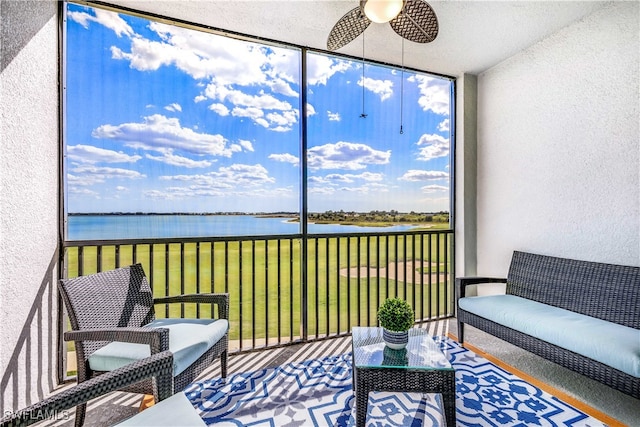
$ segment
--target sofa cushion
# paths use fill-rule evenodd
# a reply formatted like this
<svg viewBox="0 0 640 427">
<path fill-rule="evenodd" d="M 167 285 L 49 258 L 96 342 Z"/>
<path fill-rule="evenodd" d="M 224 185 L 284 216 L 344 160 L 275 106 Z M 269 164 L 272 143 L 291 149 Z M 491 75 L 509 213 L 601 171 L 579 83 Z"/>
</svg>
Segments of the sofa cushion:
<svg viewBox="0 0 640 427">
<path fill-rule="evenodd" d="M 174 376 L 179 374 L 187 368 L 224 336 L 228 329 L 228 321 L 224 319 L 157 319 L 144 327 L 160 327 L 169 329 L 169 350 L 174 354 Z M 89 365 L 93 370 L 104 371 L 110 371 L 133 362 L 150 356 L 150 347 L 145 344 L 136 344 L 120 342 L 112 342 L 93 353 L 89 358 Z"/>
<path fill-rule="evenodd" d="M 178 392 L 172 396 L 146 409 L 132 417 L 116 425 L 119 426 L 152 426 L 156 427 L 167 426 L 171 427 L 182 426 L 206 426 L 191 403 L 183 392 Z"/>
<path fill-rule="evenodd" d="M 512 295 L 496 295 L 490 296 L 460 298 L 459 307 L 466 311 L 584 356 L 600 362 L 635 377 L 640 377 L 640 330 L 595 318 Z"/>
</svg>

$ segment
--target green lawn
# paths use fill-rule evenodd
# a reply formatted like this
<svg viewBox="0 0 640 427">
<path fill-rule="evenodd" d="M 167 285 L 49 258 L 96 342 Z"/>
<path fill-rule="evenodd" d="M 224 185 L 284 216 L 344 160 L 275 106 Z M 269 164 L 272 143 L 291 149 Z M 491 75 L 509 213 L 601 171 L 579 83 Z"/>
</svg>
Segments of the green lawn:
<svg viewBox="0 0 640 427">
<path fill-rule="evenodd" d="M 280 240 L 275 240 L 156 244 L 76 248 L 67 247 L 65 255 L 68 277 L 77 277 L 80 252 L 82 260 L 82 275 L 140 262 L 151 281 L 156 296 L 203 292 L 228 292 L 230 296 L 230 339 L 255 339 L 263 346 L 268 329 L 269 337 L 301 336 L 301 311 L 302 289 L 301 240 Z M 454 294 L 450 275 L 435 276 L 436 268 L 441 273 L 451 272 L 452 251 L 451 234 L 438 233 L 393 236 L 309 239 L 307 254 L 307 279 L 308 335 L 328 335 L 349 331 L 351 326 L 375 324 L 378 304 L 388 296 L 404 296 L 414 307 L 418 318 L 447 315 Z M 403 270 L 405 260 L 423 260 L 407 270 L 408 278 L 401 280 L 394 269 L 395 263 Z M 210 316 L 207 306 L 197 314 L 195 304 L 184 307 L 186 316 Z M 159 310 L 158 317 L 182 315 L 180 306 L 173 306 L 168 313 Z"/>
</svg>

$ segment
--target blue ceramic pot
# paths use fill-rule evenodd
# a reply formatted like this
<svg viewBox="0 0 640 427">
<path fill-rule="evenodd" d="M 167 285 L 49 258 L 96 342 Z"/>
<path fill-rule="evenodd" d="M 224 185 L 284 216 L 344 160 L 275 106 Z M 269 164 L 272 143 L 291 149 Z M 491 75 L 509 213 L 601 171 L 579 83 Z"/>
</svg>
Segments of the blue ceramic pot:
<svg viewBox="0 0 640 427">
<path fill-rule="evenodd" d="M 383 327 L 383 339 L 387 347 L 396 350 L 404 349 L 408 342 L 408 331 L 398 332 L 388 330 Z"/>
</svg>

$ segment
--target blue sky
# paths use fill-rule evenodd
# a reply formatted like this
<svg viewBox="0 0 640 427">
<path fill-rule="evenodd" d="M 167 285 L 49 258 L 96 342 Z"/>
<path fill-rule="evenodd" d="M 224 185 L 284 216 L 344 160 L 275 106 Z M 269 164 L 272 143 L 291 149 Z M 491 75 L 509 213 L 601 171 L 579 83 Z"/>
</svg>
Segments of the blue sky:
<svg viewBox="0 0 640 427">
<path fill-rule="evenodd" d="M 257 212 L 300 211 L 301 148 L 301 50 L 251 43 L 79 5 L 68 4 L 66 47 L 65 135 L 66 199 L 68 212 Z M 308 207 L 311 212 L 334 210 L 356 211 L 387 210 L 426 212 L 449 210 L 450 81 L 380 65 L 365 64 L 364 75 L 362 61 L 309 52 L 307 108 L 308 128 Z"/>
</svg>

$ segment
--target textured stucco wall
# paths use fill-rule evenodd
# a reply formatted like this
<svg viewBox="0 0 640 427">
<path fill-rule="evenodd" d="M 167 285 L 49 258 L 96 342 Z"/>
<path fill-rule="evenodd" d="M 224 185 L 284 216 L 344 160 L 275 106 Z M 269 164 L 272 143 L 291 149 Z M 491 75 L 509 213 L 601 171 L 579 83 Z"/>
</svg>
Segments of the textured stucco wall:
<svg viewBox="0 0 640 427">
<path fill-rule="evenodd" d="M 58 151 L 57 4 L 53 1 L 4 1 L 0 2 L 2 65 L 0 77 L 0 302 L 0 373 L 0 414 L 20 408 L 47 395 L 56 384 L 56 335 L 57 299 L 55 290 L 57 253 L 58 189 Z"/>
<path fill-rule="evenodd" d="M 636 2 L 615 2 L 609 6 L 590 15 L 480 75 L 478 79 L 478 196 L 477 253 L 479 274 L 506 275 L 513 249 L 573 258 L 640 266 L 640 161 L 639 101 L 640 4 Z"/>
</svg>

